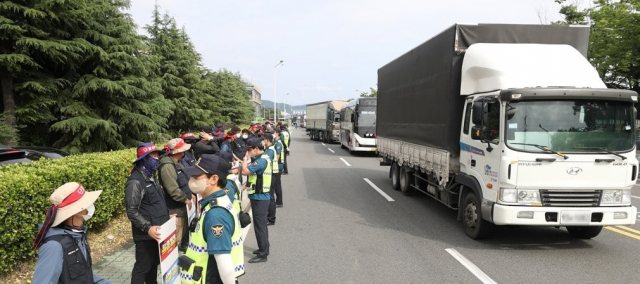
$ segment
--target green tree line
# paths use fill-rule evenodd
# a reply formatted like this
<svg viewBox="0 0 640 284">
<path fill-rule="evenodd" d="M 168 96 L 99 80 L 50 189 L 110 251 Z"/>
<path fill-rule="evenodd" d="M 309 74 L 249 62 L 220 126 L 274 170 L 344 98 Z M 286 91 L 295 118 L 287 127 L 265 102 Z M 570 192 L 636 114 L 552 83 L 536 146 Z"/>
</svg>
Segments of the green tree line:
<svg viewBox="0 0 640 284">
<path fill-rule="evenodd" d="M 144 27 L 148 35 L 138 35 L 134 20 L 126 11 L 130 6 L 130 0 L 0 0 L 0 84 L 2 92 L 3 123 L 0 127 L 0 143 L 19 143 L 25 145 L 52 146 L 74 153 L 112 150 L 133 147 L 143 141 L 157 140 L 160 135 L 174 136 L 181 132 L 216 123 L 248 124 L 253 114 L 249 94 L 240 74 L 225 70 L 213 71 L 203 66 L 201 55 L 196 50 L 185 29 L 178 27 L 174 18 L 167 14 L 161 14 L 158 5 L 153 12 L 151 24 Z"/>
</svg>

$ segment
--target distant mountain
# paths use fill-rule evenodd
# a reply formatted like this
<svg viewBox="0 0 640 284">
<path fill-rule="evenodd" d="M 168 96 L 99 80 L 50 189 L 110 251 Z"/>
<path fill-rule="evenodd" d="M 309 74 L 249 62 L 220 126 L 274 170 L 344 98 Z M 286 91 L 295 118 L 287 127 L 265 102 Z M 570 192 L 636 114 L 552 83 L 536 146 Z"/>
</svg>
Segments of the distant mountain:
<svg viewBox="0 0 640 284">
<path fill-rule="evenodd" d="M 306 105 L 302 105 L 294 106 L 287 104 L 283 104 L 282 102 L 278 102 L 277 108 L 280 110 L 284 111 L 286 108 L 286 111 L 290 113 L 293 111 L 302 111 L 306 110 Z M 272 109 L 274 104 L 273 105 L 273 101 L 263 99 L 262 102 L 262 106 L 263 108 Z"/>
</svg>

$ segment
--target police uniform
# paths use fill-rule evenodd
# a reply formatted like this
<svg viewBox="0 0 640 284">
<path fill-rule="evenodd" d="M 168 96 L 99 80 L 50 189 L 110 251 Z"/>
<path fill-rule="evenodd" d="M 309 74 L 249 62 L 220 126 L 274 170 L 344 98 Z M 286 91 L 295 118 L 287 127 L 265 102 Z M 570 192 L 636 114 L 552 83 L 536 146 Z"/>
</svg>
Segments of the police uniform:
<svg viewBox="0 0 640 284">
<path fill-rule="evenodd" d="M 223 189 L 208 196 L 202 200 L 203 208 L 198 223 L 191 234 L 191 240 L 188 248 L 184 256 L 193 261 L 193 265 L 181 265 L 181 271 L 180 275 L 182 283 L 201 283 L 201 279 L 205 279 L 207 283 L 222 283 L 214 254 L 232 254 L 235 278 L 244 275 L 244 258 L 243 254 L 240 227 L 236 212 L 232 203 Z"/>
<path fill-rule="evenodd" d="M 286 127 L 281 130 L 281 135 L 280 137 L 282 142 L 284 146 L 283 157 L 284 155 L 283 164 L 283 169 L 282 173 L 284 174 L 288 174 L 288 169 L 287 164 L 288 166 L 286 154 L 288 150 L 290 143 L 290 134 Z"/>
<path fill-rule="evenodd" d="M 251 173 L 248 178 L 248 182 L 247 189 L 252 208 L 254 229 L 258 246 L 258 250 L 253 253 L 257 256 L 248 262 L 251 263 L 253 259 L 265 261 L 269 253 L 269 242 L 268 237 L 267 218 L 270 200 L 270 190 L 272 174 L 271 162 L 270 157 L 263 152 L 253 163 L 247 166 L 248 169 Z"/>
<path fill-rule="evenodd" d="M 273 144 L 264 151 L 269 156 L 272 166 L 272 177 L 270 201 L 268 215 L 268 225 L 274 225 L 276 220 L 276 197 L 280 195 L 282 191 L 280 182 L 280 170 L 278 166 L 277 152 L 276 148 L 276 144 Z"/>
</svg>

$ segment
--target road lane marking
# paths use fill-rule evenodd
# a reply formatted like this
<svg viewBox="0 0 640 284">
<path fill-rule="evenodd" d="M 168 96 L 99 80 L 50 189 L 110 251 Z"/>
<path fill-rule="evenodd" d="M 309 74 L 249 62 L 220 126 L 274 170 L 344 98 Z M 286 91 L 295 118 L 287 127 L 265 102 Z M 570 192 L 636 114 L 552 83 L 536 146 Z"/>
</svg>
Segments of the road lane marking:
<svg viewBox="0 0 640 284">
<path fill-rule="evenodd" d="M 321 142 L 322 146 L 326 146 L 323 142 L 322 144 Z"/>
<path fill-rule="evenodd" d="M 383 191 L 367 178 L 364 178 L 365 181 L 380 194 L 389 201 L 394 201 L 394 199 L 393 199 Z"/>
<path fill-rule="evenodd" d="M 342 160 L 346 165 L 350 167 L 351 166 L 347 161 L 342 158 L 339 159 Z"/>
<path fill-rule="evenodd" d="M 635 239 L 640 240 L 640 236 L 635 235 L 625 231 L 612 227 L 610 227 L 606 226 L 605 229 L 621 234 Z"/>
<path fill-rule="evenodd" d="M 470 261 L 453 248 L 447 248 L 449 249 L 445 249 L 448 253 L 461 263 L 464 266 L 481 281 L 486 284 L 497 284 L 497 282 L 496 282 L 483 272 L 475 265 Z"/>
<path fill-rule="evenodd" d="M 615 228 L 625 230 L 636 234 L 640 236 L 640 231 L 633 229 L 629 227 L 623 226 L 615 226 Z"/>
<path fill-rule="evenodd" d="M 331 148 L 327 148 L 330 152 L 335 153 Z"/>
<path fill-rule="evenodd" d="M 631 197 L 634 198 L 640 199 L 640 197 L 634 196 Z"/>
</svg>

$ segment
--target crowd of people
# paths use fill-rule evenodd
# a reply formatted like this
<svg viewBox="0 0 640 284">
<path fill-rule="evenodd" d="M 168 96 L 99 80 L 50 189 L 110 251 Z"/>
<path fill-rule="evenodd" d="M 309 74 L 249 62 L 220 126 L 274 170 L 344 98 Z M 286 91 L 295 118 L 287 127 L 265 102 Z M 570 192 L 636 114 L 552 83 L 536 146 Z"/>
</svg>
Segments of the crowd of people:
<svg viewBox="0 0 640 284">
<path fill-rule="evenodd" d="M 285 124 L 252 124 L 249 129 L 231 128 L 226 131 L 224 124 L 202 127 L 199 133 L 188 132 L 171 140 L 161 148 L 152 143 L 144 143 L 139 146 L 133 168 L 125 186 L 125 204 L 135 245 L 135 263 L 132 269 L 131 283 L 157 283 L 157 271 L 160 261 L 158 246 L 161 236 L 159 228 L 174 216 L 176 217 L 176 239 L 179 251 L 180 281 L 184 283 L 237 283 L 237 278 L 245 273 L 243 242 L 250 223 L 253 227 L 258 246 L 248 263 L 266 262 L 269 254 L 268 226 L 275 225 L 277 208 L 283 208 L 282 183 L 281 175 L 288 174 L 287 159 L 290 143 L 290 134 Z M 34 243 L 40 254 L 32 283 L 80 283 L 111 283 L 92 272 L 89 244 L 86 240 L 86 227 L 82 224 L 91 217 L 95 209 L 93 205 L 101 191 L 88 192 L 78 183 L 68 183 L 56 190 L 50 198 L 52 205 Z M 242 206 L 243 192 L 248 197 L 250 206 Z M 189 221 L 189 213 L 196 206 L 196 217 Z"/>
</svg>

